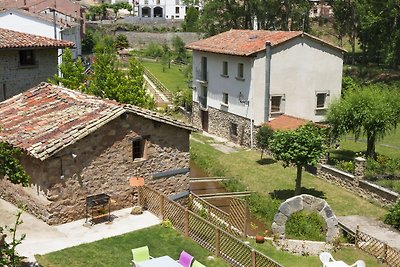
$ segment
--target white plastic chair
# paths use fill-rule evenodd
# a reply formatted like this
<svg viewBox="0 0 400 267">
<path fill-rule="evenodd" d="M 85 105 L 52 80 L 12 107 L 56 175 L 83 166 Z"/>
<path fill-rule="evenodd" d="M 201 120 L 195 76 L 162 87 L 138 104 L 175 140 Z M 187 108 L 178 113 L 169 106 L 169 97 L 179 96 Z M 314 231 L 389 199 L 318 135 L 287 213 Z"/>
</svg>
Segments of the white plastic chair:
<svg viewBox="0 0 400 267">
<path fill-rule="evenodd" d="M 335 261 L 333 257 L 330 253 L 326 252 L 322 252 L 319 256 L 320 259 L 323 264 L 323 267 L 326 267 L 326 264 L 332 260 L 333 261 Z"/>
<path fill-rule="evenodd" d="M 355 267 L 366 267 L 366 265 L 364 261 L 362 260 L 358 260 L 352 265 L 350 266 L 353 267 L 351 266 Z"/>
</svg>

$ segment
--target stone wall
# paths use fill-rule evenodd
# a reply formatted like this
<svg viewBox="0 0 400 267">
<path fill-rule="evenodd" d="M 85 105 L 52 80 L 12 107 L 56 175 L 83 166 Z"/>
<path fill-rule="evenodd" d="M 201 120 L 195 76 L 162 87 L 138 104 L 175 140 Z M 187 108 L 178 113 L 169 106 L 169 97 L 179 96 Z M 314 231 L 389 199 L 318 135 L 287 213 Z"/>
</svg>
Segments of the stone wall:
<svg viewBox="0 0 400 267">
<path fill-rule="evenodd" d="M 147 32 L 137 32 L 117 31 L 116 34 L 122 34 L 127 36 L 130 46 L 131 47 L 139 49 L 144 48 L 151 42 L 161 44 L 167 43 L 172 46 L 172 41 L 171 41 L 173 37 L 178 36 L 182 39 L 185 44 L 188 44 L 192 42 L 197 41 L 201 39 L 201 35 L 196 33 L 174 32 L 157 33 Z"/>
<path fill-rule="evenodd" d="M 145 177 L 145 183 L 167 195 L 185 191 L 189 188 L 188 173 L 154 180 L 152 174 L 157 172 L 189 167 L 189 131 L 162 123 L 149 120 L 133 114 L 124 114 L 74 144 L 69 146 L 43 162 L 33 159 L 28 156 L 21 160 L 27 171 L 31 175 L 30 188 L 23 190 L 31 194 L 32 202 L 45 204 L 45 211 L 39 212 L 35 209 L 29 211 L 44 219 L 48 224 L 59 224 L 85 217 L 85 201 L 87 196 L 102 193 L 109 194 L 113 200 L 111 210 L 132 206 L 135 201 L 134 189 L 129 186 L 128 179 L 135 176 Z M 132 141 L 138 134 L 147 139 L 146 146 L 146 159 L 132 160 Z M 43 206 L 38 205 L 40 211 Z M 19 194 L 14 197 L 19 199 Z"/>
<path fill-rule="evenodd" d="M 244 146 L 250 147 L 251 143 L 251 123 L 249 119 L 227 112 L 210 107 L 208 107 L 208 132 L 210 133 L 229 140 L 237 144 Z M 192 119 L 192 124 L 196 127 L 202 129 L 201 115 L 201 111 L 198 102 L 193 102 Z M 237 136 L 232 135 L 231 128 L 231 123 L 237 124 Z M 257 132 L 258 128 L 253 125 L 253 141 L 255 145 L 255 136 Z"/>
<path fill-rule="evenodd" d="M 37 64 L 33 66 L 19 66 L 19 50 L 8 50 L 0 51 L 0 102 L 35 86 L 42 82 L 46 81 L 55 74 L 57 73 L 57 49 L 38 49 L 34 51 Z"/>
<path fill-rule="evenodd" d="M 385 206 L 394 204 L 400 195 L 387 189 L 372 183 L 368 181 L 363 180 L 364 176 L 365 160 L 361 158 L 355 158 L 355 175 L 339 170 L 332 166 L 325 164 L 321 164 L 317 169 L 317 176 L 330 182 L 346 189 L 353 192 L 362 197 L 369 200 L 373 200 Z"/>
</svg>

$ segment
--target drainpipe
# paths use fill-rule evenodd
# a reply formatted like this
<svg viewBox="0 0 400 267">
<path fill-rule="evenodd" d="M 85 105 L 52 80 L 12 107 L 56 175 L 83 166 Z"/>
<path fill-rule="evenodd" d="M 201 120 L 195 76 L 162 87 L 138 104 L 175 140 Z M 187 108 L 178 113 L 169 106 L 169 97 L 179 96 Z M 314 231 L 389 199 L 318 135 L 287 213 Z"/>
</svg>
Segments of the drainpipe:
<svg viewBox="0 0 400 267">
<path fill-rule="evenodd" d="M 264 121 L 267 122 L 269 121 L 269 115 L 270 95 L 270 77 L 271 57 L 271 43 L 270 41 L 266 41 L 265 45 L 266 51 L 265 74 L 265 92 L 264 109 L 265 107 L 264 114 Z"/>
</svg>

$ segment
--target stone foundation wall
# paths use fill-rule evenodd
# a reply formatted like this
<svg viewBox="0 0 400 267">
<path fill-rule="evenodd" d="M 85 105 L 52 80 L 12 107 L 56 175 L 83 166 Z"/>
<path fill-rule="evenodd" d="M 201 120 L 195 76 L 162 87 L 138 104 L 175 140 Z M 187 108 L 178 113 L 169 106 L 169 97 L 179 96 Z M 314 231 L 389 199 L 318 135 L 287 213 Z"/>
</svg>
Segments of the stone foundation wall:
<svg viewBox="0 0 400 267">
<path fill-rule="evenodd" d="M 322 164 L 318 167 L 317 176 L 330 182 L 346 189 L 353 192 L 362 197 L 369 200 L 371 199 L 385 206 L 394 204 L 400 195 L 387 189 L 364 180 L 361 179 L 363 178 L 362 173 L 364 172 L 357 168 L 357 162 L 356 164 L 356 176 L 339 170 L 330 165 Z"/>
<path fill-rule="evenodd" d="M 39 203 L 39 199 L 45 199 L 45 206 L 37 204 L 37 208 L 28 209 L 36 215 L 42 210 L 40 217 L 50 224 L 60 224 L 85 217 L 85 201 L 87 196 L 102 193 L 110 195 L 113 201 L 111 206 L 112 210 L 128 207 L 133 205 L 136 196 L 133 194 L 136 190 L 130 187 L 128 181 L 130 177 L 139 176 L 145 178 L 145 183 L 167 195 L 185 191 L 189 188 L 188 174 L 182 174 L 166 178 L 153 179 L 152 174 L 158 172 L 189 167 L 189 131 L 131 114 L 124 114 L 74 144 L 69 146 L 43 162 L 27 157 L 21 160 L 31 178 L 30 188 L 35 190 L 35 194 L 31 193 L 34 203 Z M 132 141 L 138 134 L 147 139 L 146 146 L 145 159 L 132 160 Z M 15 198 L 19 199 L 19 194 L 15 194 Z"/>
<path fill-rule="evenodd" d="M 251 143 L 251 123 L 249 119 L 227 112 L 217 109 L 208 106 L 208 132 L 229 140 L 237 144 L 244 146 L 250 147 Z M 202 129 L 201 116 L 201 112 L 198 102 L 193 102 L 192 120 L 192 124 L 201 129 Z M 231 129 L 231 123 L 237 124 L 237 136 L 233 135 Z M 255 145 L 255 136 L 257 132 L 258 128 L 253 125 L 253 141 Z"/>
</svg>

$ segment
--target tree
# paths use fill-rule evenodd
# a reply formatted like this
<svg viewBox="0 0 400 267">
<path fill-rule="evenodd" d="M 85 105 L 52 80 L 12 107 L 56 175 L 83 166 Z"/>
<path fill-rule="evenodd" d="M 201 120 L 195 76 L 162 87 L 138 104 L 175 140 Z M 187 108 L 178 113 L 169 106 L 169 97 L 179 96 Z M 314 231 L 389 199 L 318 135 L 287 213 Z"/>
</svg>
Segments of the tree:
<svg viewBox="0 0 400 267">
<path fill-rule="evenodd" d="M 400 120 L 400 95 L 398 91 L 389 89 L 386 85 L 378 84 L 347 90 L 343 98 L 332 103 L 329 108 L 327 114 L 327 120 L 332 126 L 332 131 L 333 137 L 338 137 L 347 133 L 353 133 L 356 140 L 362 135 L 367 136 L 367 156 L 376 159 L 375 147 L 376 141 L 382 138 L 396 128 L 397 124 Z"/>
<path fill-rule="evenodd" d="M 23 167 L 18 159 L 22 154 L 20 149 L 15 148 L 8 144 L 0 141 L 0 176 L 7 176 L 10 181 L 15 184 L 22 184 L 23 186 L 27 186 L 29 181 L 29 175 L 25 171 Z"/>
<path fill-rule="evenodd" d="M 197 32 L 198 30 L 199 11 L 195 7 L 191 6 L 190 6 L 187 11 L 185 19 L 182 25 L 183 30 L 186 32 Z"/>
<path fill-rule="evenodd" d="M 115 47 L 120 50 L 121 49 L 128 48 L 129 46 L 129 42 L 127 36 L 123 34 L 118 34 L 115 39 Z"/>
<path fill-rule="evenodd" d="M 171 41 L 172 41 L 172 45 L 175 57 L 175 58 L 177 61 L 186 62 L 187 60 L 187 55 L 184 41 L 178 36 L 174 36 Z"/>
<path fill-rule="evenodd" d="M 262 125 L 264 126 L 261 126 L 256 135 L 256 139 L 257 145 L 261 150 L 261 158 L 262 160 L 264 150 L 268 148 L 269 142 L 273 136 L 274 131 L 273 130 L 272 128 L 267 125 Z"/>
<path fill-rule="evenodd" d="M 315 165 L 326 151 L 326 128 L 321 128 L 313 124 L 306 124 L 293 131 L 276 131 L 269 143 L 269 149 L 275 159 L 283 161 L 284 167 L 293 166 L 297 168 L 295 195 L 301 194 L 302 168 L 307 165 Z"/>
<path fill-rule="evenodd" d="M 146 108 L 154 108 L 154 99 L 148 94 L 144 87 L 143 68 L 141 64 L 133 56 L 130 60 L 130 66 L 128 72 L 126 73 L 119 69 L 116 52 L 114 47 L 110 45 L 96 47 L 95 54 L 96 59 L 93 65 L 94 71 L 94 76 L 87 90 L 87 92 L 103 98 L 113 99 L 121 103 L 130 104 Z"/>
<path fill-rule="evenodd" d="M 81 58 L 80 57 L 74 62 L 72 58 L 72 54 L 68 47 L 64 52 L 62 56 L 62 63 L 58 66 L 61 73 L 61 77 L 57 74 L 54 75 L 53 79 L 49 79 L 50 83 L 56 84 L 61 83 L 65 87 L 75 90 L 79 90 L 83 89 L 84 85 L 85 73 L 84 75 L 85 68 Z"/>
<path fill-rule="evenodd" d="M 95 45 L 95 41 L 93 33 L 91 31 L 87 31 L 82 41 L 82 53 L 85 54 L 89 54 L 93 53 L 93 49 Z"/>
</svg>

